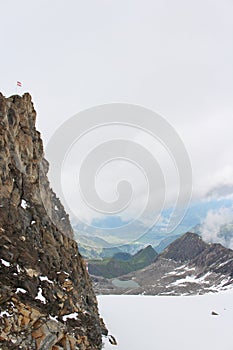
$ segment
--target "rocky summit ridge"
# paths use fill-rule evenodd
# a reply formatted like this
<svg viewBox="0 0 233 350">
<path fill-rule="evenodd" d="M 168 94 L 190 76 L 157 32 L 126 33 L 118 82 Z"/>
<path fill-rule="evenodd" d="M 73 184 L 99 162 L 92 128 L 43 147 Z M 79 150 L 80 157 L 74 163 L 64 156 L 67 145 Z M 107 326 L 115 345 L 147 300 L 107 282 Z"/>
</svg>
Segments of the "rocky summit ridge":
<svg viewBox="0 0 233 350">
<path fill-rule="evenodd" d="M 27 92 L 22 97 L 17 95 L 7 98 L 0 94 L 0 251 L 0 349 L 6 350 L 13 349 L 67 350 L 82 349 L 94 350 L 102 348 L 102 334 L 106 335 L 107 331 L 102 320 L 99 316 L 97 302 L 84 261 L 78 251 L 77 243 L 73 240 L 73 231 L 64 208 L 50 187 L 47 175 L 49 167 L 48 162 L 44 158 L 43 144 L 39 132 L 35 129 L 36 113 L 30 96 Z"/>
</svg>

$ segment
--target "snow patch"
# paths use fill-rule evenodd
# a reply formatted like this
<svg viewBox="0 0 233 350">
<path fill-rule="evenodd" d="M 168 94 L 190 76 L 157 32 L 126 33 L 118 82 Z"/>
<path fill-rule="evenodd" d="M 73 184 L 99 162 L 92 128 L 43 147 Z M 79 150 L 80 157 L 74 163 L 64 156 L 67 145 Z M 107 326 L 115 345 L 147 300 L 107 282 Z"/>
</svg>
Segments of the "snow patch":
<svg viewBox="0 0 233 350">
<path fill-rule="evenodd" d="M 233 260 L 233 259 L 230 259 L 224 262 L 217 266 L 219 267 L 223 267 L 224 266 Z"/>
<path fill-rule="evenodd" d="M 0 314 L 0 317 L 7 316 L 8 317 L 12 317 L 13 315 L 14 314 L 10 314 L 6 311 L 2 311 Z"/>
<path fill-rule="evenodd" d="M 21 201 L 21 207 L 24 209 L 28 208 L 27 207 L 27 203 L 23 198 Z"/>
<path fill-rule="evenodd" d="M 10 262 L 7 261 L 3 259 L 0 259 L 2 264 L 3 265 L 7 267 L 10 267 Z"/>
<path fill-rule="evenodd" d="M 233 291 L 222 292 L 195 296 L 133 296 L 119 295 L 98 296 L 98 301 L 100 313 L 104 319 L 110 334 L 115 335 L 119 345 L 113 347 L 106 338 L 104 350 L 136 350 L 148 349 L 171 350 L 181 350 L 185 349 L 192 350 L 202 349 L 213 350 L 228 350 L 232 349 L 232 328 L 233 310 L 232 305 Z M 219 315 L 218 319 L 211 315 L 212 310 L 216 310 Z"/>
<path fill-rule="evenodd" d="M 173 282 L 170 284 L 174 286 L 181 285 L 188 283 L 198 283 L 198 281 L 195 276 L 187 276 L 184 278 L 179 279 L 174 282 Z"/>
<path fill-rule="evenodd" d="M 58 316 L 54 316 L 54 317 L 50 315 L 49 314 L 49 318 L 54 321 L 58 322 Z"/>
<path fill-rule="evenodd" d="M 59 274 L 63 273 L 68 276 L 70 276 L 68 275 L 70 274 L 65 271 L 60 271 L 56 273 Z"/>
<path fill-rule="evenodd" d="M 50 280 L 49 280 L 47 276 L 39 276 L 40 281 L 47 281 L 47 282 L 52 284 L 54 283 Z"/>
<path fill-rule="evenodd" d="M 35 299 L 39 300 L 43 303 L 46 304 L 47 302 L 46 298 L 45 298 L 42 293 L 42 289 L 40 286 L 39 289 L 37 296 L 36 295 Z"/>
<path fill-rule="evenodd" d="M 17 288 L 16 293 L 16 294 L 20 293 L 20 292 L 24 294 L 28 292 L 24 289 L 22 288 Z"/>
<path fill-rule="evenodd" d="M 62 317 L 63 321 L 67 321 L 67 319 L 76 319 L 77 321 L 78 313 L 76 312 L 74 313 L 73 313 L 65 315 Z"/>
</svg>

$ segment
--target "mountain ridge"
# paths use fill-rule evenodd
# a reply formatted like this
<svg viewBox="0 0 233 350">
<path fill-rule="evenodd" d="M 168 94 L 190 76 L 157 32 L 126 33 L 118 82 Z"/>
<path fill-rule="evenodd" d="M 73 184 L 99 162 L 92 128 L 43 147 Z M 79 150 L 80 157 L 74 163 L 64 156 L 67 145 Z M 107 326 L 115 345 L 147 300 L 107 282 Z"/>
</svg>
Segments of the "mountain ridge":
<svg viewBox="0 0 233 350">
<path fill-rule="evenodd" d="M 164 252 L 158 255 L 152 264 L 140 270 L 118 277 L 119 281 L 133 281 L 135 286 L 121 288 L 117 287 L 113 280 L 105 280 L 94 277 L 94 285 L 97 293 L 114 294 L 136 294 L 159 295 L 179 295 L 202 294 L 233 288 L 233 250 L 224 247 L 220 244 L 204 242 L 198 234 L 188 232 L 169 245 Z"/>
<path fill-rule="evenodd" d="M 146 248 L 139 250 L 136 254 L 132 255 L 128 253 L 122 253 L 124 252 L 117 253 L 110 258 L 106 258 L 102 260 L 89 260 L 88 267 L 90 274 L 97 276 L 101 276 L 106 278 L 110 278 L 117 277 L 124 274 L 134 271 L 138 270 L 150 264 L 156 258 L 157 254 L 150 244 Z"/>
</svg>

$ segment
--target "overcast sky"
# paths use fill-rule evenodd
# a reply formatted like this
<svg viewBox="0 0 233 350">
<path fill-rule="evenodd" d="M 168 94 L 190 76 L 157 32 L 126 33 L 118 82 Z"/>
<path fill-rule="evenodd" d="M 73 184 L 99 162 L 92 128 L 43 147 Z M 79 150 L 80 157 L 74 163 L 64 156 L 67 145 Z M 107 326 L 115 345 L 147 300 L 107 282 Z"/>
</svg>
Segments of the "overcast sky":
<svg viewBox="0 0 233 350">
<path fill-rule="evenodd" d="M 19 92 L 29 91 L 32 95 L 38 114 L 37 125 L 42 134 L 45 143 L 49 141 L 56 128 L 73 115 L 82 110 L 100 104 L 114 102 L 125 102 L 144 106 L 155 111 L 167 119 L 179 134 L 186 147 L 191 159 L 193 171 L 193 197 L 201 198 L 208 193 L 221 194 L 222 187 L 225 196 L 228 188 L 232 193 L 233 177 L 233 139 L 232 135 L 233 123 L 233 0 L 85 0 L 13 1 L 1 2 L 1 18 L 0 22 L 1 42 L 0 89 L 7 96 L 14 94 L 17 79 L 22 82 L 23 87 Z"/>
</svg>

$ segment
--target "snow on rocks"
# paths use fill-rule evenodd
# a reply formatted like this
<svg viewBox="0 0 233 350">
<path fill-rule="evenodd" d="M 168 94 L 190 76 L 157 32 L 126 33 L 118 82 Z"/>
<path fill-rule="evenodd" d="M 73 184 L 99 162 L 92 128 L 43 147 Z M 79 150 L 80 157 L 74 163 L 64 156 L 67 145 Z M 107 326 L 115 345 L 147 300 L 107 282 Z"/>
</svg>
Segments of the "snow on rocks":
<svg viewBox="0 0 233 350">
<path fill-rule="evenodd" d="M 49 280 L 47 276 L 39 276 L 40 281 L 47 281 L 49 283 L 53 284 L 53 281 Z"/>
<path fill-rule="evenodd" d="M 7 267 L 10 267 L 10 262 L 7 261 L 1 258 L 0 260 L 2 264 L 3 265 Z"/>
<path fill-rule="evenodd" d="M 5 311 L 0 312 L 0 318 L 5 316 L 7 317 L 11 317 L 14 315 L 12 314 L 11 314 L 5 310 Z"/>
<path fill-rule="evenodd" d="M 21 201 L 21 207 L 24 209 L 28 208 L 27 207 L 27 203 L 23 198 Z"/>
<path fill-rule="evenodd" d="M 24 294 L 28 292 L 24 289 L 22 288 L 17 288 L 16 293 L 17 294 L 19 293 L 23 293 Z"/>
<path fill-rule="evenodd" d="M 42 289 L 43 288 L 39 287 L 38 293 L 36 297 L 34 298 L 38 300 L 39 300 L 44 304 L 48 303 L 47 302 L 46 298 L 45 298 L 42 293 Z"/>
<path fill-rule="evenodd" d="M 72 313 L 65 315 L 62 317 L 63 321 L 65 321 L 66 323 L 67 319 L 73 319 L 77 320 L 78 316 L 78 314 L 79 313 L 76 312 Z"/>
</svg>

